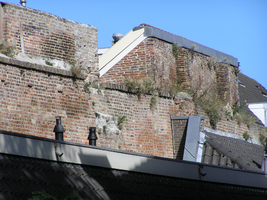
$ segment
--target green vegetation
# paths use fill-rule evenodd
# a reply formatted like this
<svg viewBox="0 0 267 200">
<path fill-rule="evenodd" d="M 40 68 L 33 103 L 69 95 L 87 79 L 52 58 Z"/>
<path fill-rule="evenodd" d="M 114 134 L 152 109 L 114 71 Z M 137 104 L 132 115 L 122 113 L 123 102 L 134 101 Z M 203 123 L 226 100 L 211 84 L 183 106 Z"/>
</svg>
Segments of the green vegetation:
<svg viewBox="0 0 267 200">
<path fill-rule="evenodd" d="M 243 138 L 247 141 L 249 138 L 250 140 L 250 136 L 246 130 L 243 134 Z"/>
<path fill-rule="evenodd" d="M 150 109 L 154 109 L 155 108 L 158 101 L 158 96 L 153 95 L 150 100 Z"/>
<path fill-rule="evenodd" d="M 100 118 L 100 114 L 96 112 L 95 113 L 96 118 Z"/>
<path fill-rule="evenodd" d="M 90 93 L 90 84 L 89 83 L 85 83 L 84 86 L 84 90 L 86 93 Z"/>
<path fill-rule="evenodd" d="M 81 66 L 73 66 L 71 69 L 71 71 L 73 75 L 75 78 L 80 77 L 84 76 L 83 75 L 83 70 Z"/>
<path fill-rule="evenodd" d="M 0 44 L 0 53 L 1 53 L 9 57 L 14 58 L 16 54 L 16 50 L 15 47 L 11 46 L 9 46 L 5 43 L 1 43 L 3 44 Z"/>
<path fill-rule="evenodd" d="M 122 116 L 121 118 L 119 115 L 117 125 L 119 130 L 122 130 L 123 127 L 122 124 L 125 120 L 126 122 L 126 116 Z"/>
<path fill-rule="evenodd" d="M 172 52 L 173 56 L 177 59 L 179 55 L 178 49 L 178 45 L 176 44 L 172 44 Z"/>
<path fill-rule="evenodd" d="M 46 65 L 53 66 L 55 64 L 47 60 L 45 61 Z"/>
<path fill-rule="evenodd" d="M 106 134 L 107 128 L 107 126 L 103 126 L 103 133 Z"/>
<path fill-rule="evenodd" d="M 217 124 L 221 119 L 223 108 L 225 103 L 223 102 L 217 94 L 216 90 L 207 90 L 202 93 L 203 94 L 199 94 L 196 92 L 194 92 L 193 97 L 193 101 L 194 101 L 196 105 L 198 105 L 202 108 L 209 118 L 210 126 L 215 129 Z"/>
<path fill-rule="evenodd" d="M 237 67 L 233 66 L 233 71 L 232 71 L 237 77 L 238 73 L 240 73 L 240 71 L 239 67 Z"/>
<path fill-rule="evenodd" d="M 124 80 L 123 84 L 128 87 L 128 90 L 133 93 L 137 94 L 137 95 L 139 99 L 141 98 L 141 94 L 152 93 L 155 89 L 155 85 L 154 81 L 150 78 L 145 78 L 138 81 L 131 78 Z"/>
</svg>

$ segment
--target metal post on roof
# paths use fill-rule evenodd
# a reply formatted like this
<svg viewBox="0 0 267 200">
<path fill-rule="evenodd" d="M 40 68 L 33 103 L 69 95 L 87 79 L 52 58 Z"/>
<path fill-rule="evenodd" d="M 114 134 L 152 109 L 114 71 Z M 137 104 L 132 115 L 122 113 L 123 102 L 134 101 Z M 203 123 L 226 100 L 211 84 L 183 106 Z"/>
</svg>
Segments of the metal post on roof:
<svg viewBox="0 0 267 200">
<path fill-rule="evenodd" d="M 54 128 L 53 132 L 55 132 L 55 140 L 64 141 L 63 133 L 65 132 L 64 128 L 61 124 L 61 118 L 62 117 L 58 116 L 56 118 L 56 124 Z M 55 151 L 57 158 L 62 156 L 63 154 L 63 152 L 61 150 L 61 144 L 57 142 L 56 144 L 55 142 Z"/>
<path fill-rule="evenodd" d="M 56 118 L 56 124 L 54 128 L 53 132 L 55 132 L 55 140 L 65 141 L 64 140 L 63 133 L 65 132 L 64 128 L 61 124 L 61 118 L 62 117 L 58 116 Z"/>
<path fill-rule="evenodd" d="M 96 145 L 96 141 L 98 138 L 96 134 L 96 127 L 90 127 L 89 130 L 89 137 L 88 135 L 89 145 L 97 146 Z"/>
</svg>

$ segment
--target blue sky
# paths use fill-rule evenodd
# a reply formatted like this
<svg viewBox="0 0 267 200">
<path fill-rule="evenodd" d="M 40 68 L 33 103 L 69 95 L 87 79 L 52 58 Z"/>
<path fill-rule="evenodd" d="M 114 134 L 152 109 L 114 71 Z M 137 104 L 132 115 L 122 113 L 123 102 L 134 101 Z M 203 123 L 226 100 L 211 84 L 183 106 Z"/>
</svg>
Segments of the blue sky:
<svg viewBox="0 0 267 200">
<path fill-rule="evenodd" d="M 124 35 L 129 32 L 132 28 L 142 23 L 145 23 L 188 39 L 236 57 L 240 63 L 241 72 L 258 81 L 267 89 L 267 0 L 166 0 L 137 0 L 133 1 L 111 0 L 94 1 L 84 0 L 27 0 L 27 7 L 34 9 L 41 10 L 80 23 L 92 25 L 98 29 L 98 47 L 110 47 L 113 33 L 121 33 Z M 20 0 L 6 0 L 6 2 L 19 4 Z"/>
</svg>

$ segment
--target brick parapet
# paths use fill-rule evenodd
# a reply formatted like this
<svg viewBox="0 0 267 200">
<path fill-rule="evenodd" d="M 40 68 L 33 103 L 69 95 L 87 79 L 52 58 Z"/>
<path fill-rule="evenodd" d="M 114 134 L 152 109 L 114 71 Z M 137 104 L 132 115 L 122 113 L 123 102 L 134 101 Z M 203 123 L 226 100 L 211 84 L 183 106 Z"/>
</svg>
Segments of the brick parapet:
<svg viewBox="0 0 267 200">
<path fill-rule="evenodd" d="M 7 57 L 1 57 L 0 55 L 0 64 L 14 66 L 23 69 L 34 70 L 42 72 L 49 74 L 53 74 L 66 77 L 78 79 L 84 80 L 85 78 L 85 77 L 78 75 L 77 77 L 76 75 L 74 76 L 71 71 L 62 69 L 60 69 L 48 66 L 36 64 L 37 63 L 32 63 L 16 60 L 18 59 L 15 59 Z"/>
<path fill-rule="evenodd" d="M 16 5 L 15 4 L 1 3 L 2 9 L 2 21 L 3 39 L 8 45 L 16 48 L 17 53 L 24 53 L 30 56 L 41 57 L 48 59 L 62 60 L 68 63 L 72 63 L 76 62 L 77 65 L 82 66 L 90 71 L 98 71 L 97 40 L 97 29 L 93 26 L 81 24 L 44 12 Z"/>
</svg>

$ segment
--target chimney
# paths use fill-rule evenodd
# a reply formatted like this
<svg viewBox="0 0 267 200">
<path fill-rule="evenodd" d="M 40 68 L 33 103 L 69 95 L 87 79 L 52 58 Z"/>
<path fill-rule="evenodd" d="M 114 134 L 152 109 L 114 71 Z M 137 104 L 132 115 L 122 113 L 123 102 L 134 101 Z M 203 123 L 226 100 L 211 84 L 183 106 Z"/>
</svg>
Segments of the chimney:
<svg viewBox="0 0 267 200">
<path fill-rule="evenodd" d="M 26 7 L 26 0 L 20 0 L 20 2 L 21 6 Z"/>
<path fill-rule="evenodd" d="M 97 146 L 96 145 L 96 140 L 98 139 L 96 133 L 96 127 L 90 127 L 89 130 L 89 137 L 88 135 L 89 145 Z"/>
<path fill-rule="evenodd" d="M 114 41 L 113 40 L 113 44 L 114 44 L 120 40 L 123 36 L 121 33 L 115 33 L 115 35 L 114 33 L 112 37 Z"/>
<path fill-rule="evenodd" d="M 57 140 L 64 141 L 63 134 L 63 132 L 65 132 L 64 128 L 61 124 L 61 118 L 62 117 L 58 116 L 56 118 L 56 124 L 54 128 L 53 132 L 55 132 L 55 140 Z"/>
</svg>

